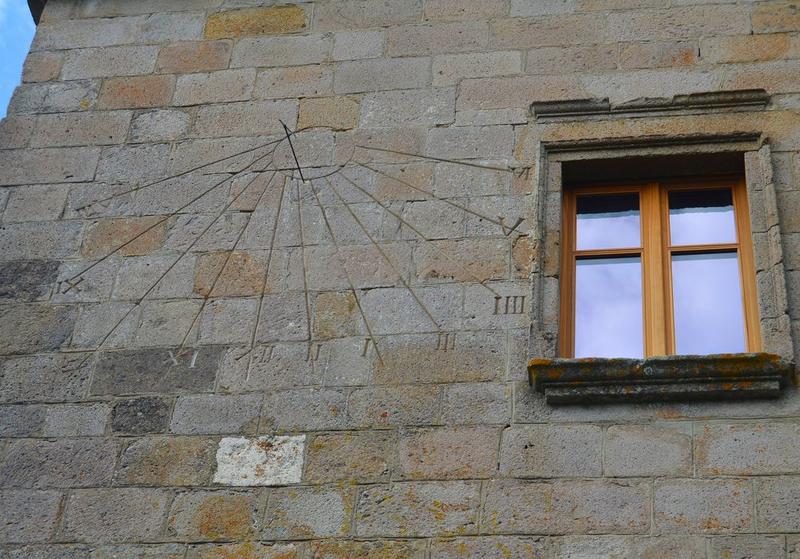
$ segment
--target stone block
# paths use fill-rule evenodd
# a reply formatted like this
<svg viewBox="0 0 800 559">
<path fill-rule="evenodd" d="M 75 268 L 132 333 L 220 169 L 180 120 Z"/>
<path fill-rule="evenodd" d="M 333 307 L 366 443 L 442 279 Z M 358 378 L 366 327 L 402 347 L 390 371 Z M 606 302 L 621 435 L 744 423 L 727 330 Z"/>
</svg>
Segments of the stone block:
<svg viewBox="0 0 800 559">
<path fill-rule="evenodd" d="M 59 262 L 50 260 L 18 260 L 0 263 L 0 301 L 32 302 L 47 299 L 58 275 Z"/>
<path fill-rule="evenodd" d="M 53 147 L 62 146 L 118 144 L 124 142 L 131 119 L 131 113 L 127 111 L 116 111 L 112 112 L 48 114 L 39 116 L 37 120 L 37 129 L 31 140 L 32 147 Z"/>
<path fill-rule="evenodd" d="M 354 60 L 380 57 L 383 53 L 385 38 L 385 32 L 382 30 L 360 30 L 358 31 L 345 31 L 339 32 L 334 35 L 334 44 L 332 54 L 332 59 L 337 61 L 348 60 Z"/>
<path fill-rule="evenodd" d="M 4 503 L 0 510 L 0 542 L 7 543 L 32 543 L 48 541 L 55 530 L 58 522 L 61 493 L 53 491 L 0 491 L 0 500 Z"/>
<path fill-rule="evenodd" d="M 108 0 L 100 4 L 93 3 L 83 4 L 71 11 L 70 15 L 87 18 L 126 16 L 167 12 L 180 12 L 192 10 L 207 9 L 218 7 L 222 0 L 176 0 L 167 5 L 159 0 L 140 0 L 133 4 L 124 0 Z"/>
<path fill-rule="evenodd" d="M 433 85 L 440 86 L 455 85 L 463 79 L 493 76 L 501 76 L 519 74 L 522 70 L 521 53 L 514 51 L 505 52 L 471 53 L 435 56 L 432 63 Z"/>
<path fill-rule="evenodd" d="M 398 460 L 395 478 L 400 479 L 416 480 L 433 479 L 466 479 L 487 478 L 497 473 L 500 430 L 492 427 L 440 427 L 428 429 L 401 431 L 398 438 Z"/>
<path fill-rule="evenodd" d="M 489 37 L 489 29 L 485 22 L 468 22 L 436 23 L 390 27 L 387 31 L 387 55 L 392 57 L 403 56 L 414 56 L 478 50 L 486 47 Z"/>
<path fill-rule="evenodd" d="M 648 426 L 626 425 L 611 425 L 605 433 L 604 454 L 604 475 L 615 477 L 658 476 L 687 476 L 692 474 L 692 445 L 690 433 L 681 424 L 657 424 Z"/>
<path fill-rule="evenodd" d="M 190 42 L 169 44 L 162 46 L 158 54 L 157 62 L 155 67 L 157 72 L 164 73 L 181 73 L 208 72 L 227 68 L 231 57 L 232 45 L 230 41 L 204 41 L 202 42 Z"/>
<path fill-rule="evenodd" d="M 432 541 L 431 554 L 431 559 L 463 559 L 477 557 L 484 559 L 506 559 L 511 557 L 522 559 L 544 559 L 547 555 L 548 546 L 544 538 L 526 538 L 503 536 L 469 538 L 441 539 Z"/>
<path fill-rule="evenodd" d="M 158 50 L 158 46 L 125 46 L 123 47 L 108 47 L 71 50 L 67 52 L 61 72 L 61 80 L 70 80 L 105 77 L 132 76 L 148 74 L 154 71 Z"/>
<path fill-rule="evenodd" d="M 769 536 L 746 535 L 742 536 L 715 537 L 710 539 L 710 557 L 716 558 L 747 559 L 767 559 L 780 557 L 784 555 L 785 542 L 783 536 Z"/>
<path fill-rule="evenodd" d="M 0 120 L 0 149 L 10 149 L 27 147 L 34 133 L 36 121 L 36 117 L 26 115 L 24 116 L 7 116 Z"/>
<path fill-rule="evenodd" d="M 0 467 L 0 485 L 4 487 L 34 489 L 88 487 L 107 485 L 110 481 L 119 447 L 114 440 L 98 439 L 66 439 L 58 441 L 32 440 L 21 440 L 12 442 L 6 452 L 5 460 Z"/>
<path fill-rule="evenodd" d="M 676 479 L 670 480 L 656 481 L 654 492 L 655 526 L 658 531 L 680 533 L 722 534 L 752 531 L 754 521 L 753 516 L 753 494 L 751 484 L 747 481 L 731 479 L 707 480 Z"/>
<path fill-rule="evenodd" d="M 609 42 L 610 36 L 604 19 L 588 14 L 560 14 L 543 17 L 526 19 L 520 18 L 493 20 L 490 24 L 490 44 L 495 47 L 516 49 L 549 46 L 562 46 L 586 44 L 601 44 Z"/>
<path fill-rule="evenodd" d="M 114 433 L 130 434 L 137 435 L 159 433 L 166 431 L 170 415 L 170 405 L 162 399 L 157 397 L 143 397 L 116 401 L 111 411 L 111 428 Z"/>
<path fill-rule="evenodd" d="M 245 542 L 245 543 L 209 545 L 194 545 L 189 548 L 186 559 L 220 559 L 230 557 L 244 557 L 250 559 L 303 559 L 306 547 L 301 543 L 291 543 L 269 544 L 254 542 Z"/>
<path fill-rule="evenodd" d="M 419 21 L 422 13 L 422 0 L 410 0 L 403 2 L 386 2 L 382 0 L 345 0 L 333 3 L 322 3 L 315 5 L 314 22 L 314 28 L 318 31 L 327 31 L 343 29 L 364 28 L 387 26 L 410 22 Z"/>
<path fill-rule="evenodd" d="M 114 479 L 114 485 L 174 486 L 208 485 L 214 468 L 214 460 L 217 444 L 216 439 L 201 437 L 171 437 L 142 438 L 134 440 L 123 452 Z"/>
<path fill-rule="evenodd" d="M 332 94 L 333 74 L 332 66 L 314 65 L 262 70 L 258 75 L 254 92 L 254 97 L 272 99 L 304 97 L 315 97 L 328 95 Z"/>
<path fill-rule="evenodd" d="M 644 68 L 690 66 L 696 63 L 700 51 L 696 42 L 692 41 L 660 41 L 656 42 L 627 43 L 622 46 L 620 52 L 620 67 L 625 68 Z M 706 54 L 704 45 L 703 50 L 704 59 Z"/>
<path fill-rule="evenodd" d="M 280 120 L 292 126 L 297 119 L 298 110 L 296 101 L 284 100 L 277 101 L 264 101 L 233 103 L 203 106 L 199 109 L 194 125 L 194 134 L 202 137 L 231 136 L 254 136 L 283 134 L 283 130 Z"/>
<path fill-rule="evenodd" d="M 337 131 L 354 129 L 358 124 L 360 105 L 357 99 L 346 96 L 301 99 L 299 107 L 298 128 L 301 129 L 315 127 L 326 127 Z"/>
<path fill-rule="evenodd" d="M 509 126 L 491 126 L 487 127 L 464 127 L 436 128 L 429 131 L 425 149 L 425 153 L 430 156 L 453 159 L 470 159 L 474 158 L 487 159 L 506 159 L 512 157 L 513 139 L 513 132 Z"/>
<path fill-rule="evenodd" d="M 74 437 L 88 437 L 104 435 L 109 415 L 109 407 L 105 404 L 99 403 L 95 404 L 67 405 L 49 406 L 44 427 L 44 436 L 53 438 Z"/>
<path fill-rule="evenodd" d="M 162 247 L 166 239 L 167 223 L 164 217 L 158 216 L 139 217 L 104 219 L 93 224 L 85 234 L 81 251 L 82 255 L 89 258 L 102 257 L 113 252 L 122 256 L 136 256 L 145 255 Z"/>
<path fill-rule="evenodd" d="M 347 540 L 321 540 L 311 544 L 314 559 L 339 559 L 345 557 L 349 559 L 368 559 L 381 556 L 394 559 L 422 559 L 426 558 L 425 540 L 375 540 L 369 541 Z"/>
<path fill-rule="evenodd" d="M 130 130 L 130 139 L 134 142 L 155 142 L 176 140 L 184 137 L 189 130 L 191 122 L 190 115 L 183 111 L 175 110 L 153 110 L 137 114 L 133 119 Z"/>
<path fill-rule="evenodd" d="M 699 38 L 704 36 L 748 34 L 750 30 L 749 23 L 749 8 L 744 6 L 733 8 L 721 5 L 703 5 L 699 6 L 677 7 L 663 9 L 620 12 L 611 12 L 608 19 L 608 33 L 618 41 L 643 41 Z"/>
<path fill-rule="evenodd" d="M 68 341 L 72 333 L 77 316 L 77 308 L 71 305 L 53 306 L 41 304 L 26 304 L 24 305 L 5 305 L 0 308 L 0 354 L 35 353 L 59 349 Z"/>
<path fill-rule="evenodd" d="M 223 350 L 214 347 L 206 347 L 179 354 L 174 350 L 171 355 L 169 350 L 130 350 L 102 353 L 96 365 L 91 393 L 101 395 L 118 395 L 154 392 L 159 393 L 193 392 L 210 391 L 213 387 Z"/>
<path fill-rule="evenodd" d="M 64 54 L 60 52 L 34 52 L 29 54 L 25 60 L 23 68 L 22 77 L 23 83 L 52 81 L 58 79 L 64 60 Z"/>
<path fill-rule="evenodd" d="M 44 354 L 40 355 L 6 359 L 0 365 L 0 401 L 5 402 L 45 401 L 49 402 L 81 400 L 85 395 L 90 381 L 91 367 L 86 366 L 84 355 Z"/>
<path fill-rule="evenodd" d="M 141 318 L 135 341 L 135 345 L 142 347 L 149 347 L 169 345 L 173 346 L 191 361 L 195 359 L 195 355 L 199 355 L 200 349 L 188 350 L 185 346 L 195 344 L 198 338 L 198 321 L 197 317 L 200 313 L 203 303 L 199 300 L 179 300 L 175 301 L 146 301 L 140 305 Z"/>
<path fill-rule="evenodd" d="M 116 147 L 109 147 L 104 150 L 98 167 L 96 180 L 110 183 L 123 182 L 140 184 L 165 177 L 170 155 L 170 144 L 154 144 L 128 145 Z M 169 212 L 175 211 L 177 206 L 173 206 Z M 145 207 L 147 202 L 138 202 Z M 159 218 L 166 220 L 166 215 Z"/>
<path fill-rule="evenodd" d="M 198 337 L 199 342 L 203 344 L 245 344 L 250 343 L 255 326 L 257 311 L 259 304 L 258 299 L 240 299 L 217 299 L 211 302 L 207 303 L 198 321 L 200 330 Z"/>
<path fill-rule="evenodd" d="M 414 261 L 418 280 L 425 283 L 441 281 L 446 282 L 453 281 L 470 284 L 481 283 L 491 280 L 505 279 L 508 274 L 509 248 L 507 240 L 481 239 L 464 239 L 460 240 L 441 240 L 419 245 L 414 254 Z M 493 301 L 494 295 L 484 287 L 483 294 Z"/>
<path fill-rule="evenodd" d="M 214 483 L 235 486 L 281 486 L 299 483 L 302 476 L 304 451 L 306 439 L 305 434 L 295 436 L 264 436 L 252 439 L 244 438 L 223 438 L 219 443 L 216 456 L 217 468 L 214 477 Z"/>
<path fill-rule="evenodd" d="M 167 522 L 167 535 L 179 541 L 239 541 L 252 539 L 257 532 L 260 518 L 263 513 L 261 509 L 261 499 L 258 493 L 242 491 L 197 491 L 195 492 L 178 494 L 171 506 Z"/>
<path fill-rule="evenodd" d="M 800 16 L 793 2 L 776 2 L 775 4 L 754 6 L 752 13 L 752 33 L 760 33 L 792 32 L 800 30 Z"/>
<path fill-rule="evenodd" d="M 583 85 L 578 76 L 568 75 L 550 75 L 548 76 L 532 76 L 468 79 L 461 82 L 459 97 L 457 107 L 459 111 L 463 109 L 478 109 L 482 110 L 520 108 L 528 109 L 531 103 L 535 101 L 547 101 L 586 95 Z"/>
<path fill-rule="evenodd" d="M 262 430 L 279 432 L 294 431 L 336 430 L 346 427 L 348 423 L 347 410 L 347 394 L 344 390 L 332 389 L 298 389 L 272 393 L 266 396 L 264 408 L 262 415 Z"/>
<path fill-rule="evenodd" d="M 98 108 L 103 109 L 143 108 L 161 107 L 169 104 L 175 89 L 175 77 L 166 75 L 152 75 L 150 76 L 143 76 L 112 78 L 104 81 L 98 102 Z"/>
<path fill-rule="evenodd" d="M 391 128 L 407 126 L 432 126 L 452 123 L 454 118 L 456 93 L 454 88 L 438 88 L 432 89 L 391 91 L 370 93 L 365 95 L 361 104 L 361 115 L 360 122 L 361 126 L 369 128 Z"/>
<path fill-rule="evenodd" d="M 695 437 L 695 457 L 698 473 L 707 476 L 734 475 L 756 475 L 794 473 L 800 459 L 798 439 L 800 435 L 800 426 L 786 422 L 707 424 Z"/>
<path fill-rule="evenodd" d="M 319 64 L 326 61 L 331 50 L 331 39 L 323 35 L 305 35 L 299 36 L 272 37 L 245 39 L 239 40 L 234 48 L 231 63 L 231 68 L 264 67 L 281 67 Z"/>
<path fill-rule="evenodd" d="M 255 69 L 222 70 L 208 73 L 199 73 L 180 76 L 177 82 L 174 100 L 175 105 L 182 106 L 248 100 L 252 93 L 256 73 Z"/>
<path fill-rule="evenodd" d="M 429 20 L 488 20 L 508 14 L 509 6 L 507 0 L 425 0 L 424 5 L 424 19 Z"/>
<path fill-rule="evenodd" d="M 775 533 L 796 532 L 800 531 L 800 480 L 796 477 L 777 477 L 773 478 L 759 478 L 755 484 L 757 496 L 756 500 L 757 528 L 760 533 Z"/>
<path fill-rule="evenodd" d="M 20 547 L 10 547 L 5 550 L 9 559 L 84 559 L 89 556 L 93 551 L 92 547 L 80 544 L 41 544 L 39 545 L 27 545 Z M 102 559 L 111 559 L 107 556 Z"/>
<path fill-rule="evenodd" d="M 430 59 L 415 57 L 389 59 L 373 59 L 342 62 L 336 69 L 334 81 L 334 90 L 337 94 L 408 88 L 420 88 L 429 86 L 431 82 L 430 67 Z"/>
<path fill-rule="evenodd" d="M 383 431 L 354 431 L 350 432 L 316 435 L 308 445 L 307 460 L 304 478 L 307 483 L 315 484 L 341 482 L 372 483 L 388 481 L 395 462 L 394 458 L 397 438 L 393 432 Z"/>
<path fill-rule="evenodd" d="M 65 185 L 57 186 L 41 187 L 35 186 L 21 187 L 10 189 L 5 209 L 3 213 L 3 222 L 8 223 L 30 221 L 49 221 L 59 219 L 64 211 L 69 187 Z"/>
<path fill-rule="evenodd" d="M 500 448 L 500 472 L 510 477 L 521 478 L 574 477 L 599 477 L 602 473 L 602 429 L 597 425 L 529 425 L 509 427 L 504 431 Z"/>
<path fill-rule="evenodd" d="M 31 47 L 32 51 L 49 50 L 58 50 L 93 47 L 102 47 L 134 43 L 140 38 L 141 27 L 146 19 L 141 17 L 127 17 L 94 19 L 84 20 L 60 19 L 50 22 L 37 34 Z"/>
<path fill-rule="evenodd" d="M 34 405 L 12 405 L 10 406 L 0 406 L 0 437 L 6 438 L 19 437 L 36 437 L 41 433 L 44 423 L 46 415 L 46 408 Z"/>
<path fill-rule="evenodd" d="M 505 424 L 510 421 L 512 392 L 511 387 L 497 383 L 472 383 L 468 384 L 455 384 L 446 386 L 441 407 L 441 422 L 446 425 L 473 424 Z"/>
<path fill-rule="evenodd" d="M 349 400 L 348 414 L 352 425 L 362 427 L 380 427 L 404 425 L 431 425 L 439 423 L 440 405 L 440 388 L 435 385 L 427 385 L 413 386 L 408 385 L 388 387 L 362 388 L 353 391 Z"/>
<path fill-rule="evenodd" d="M 580 46 L 568 47 L 542 47 L 533 49 L 528 52 L 526 60 L 526 72 L 533 75 L 544 74 L 561 74 L 577 72 L 585 72 L 616 69 L 617 65 L 617 45 L 598 45 L 589 47 Z M 464 76 L 468 77 L 483 77 L 481 76 Z"/>
<path fill-rule="evenodd" d="M 50 149 L 24 150 L 0 150 L 0 185 L 22 185 L 48 183 L 77 182 L 92 181 L 101 151 L 97 148 L 52 148 Z"/>
<path fill-rule="evenodd" d="M 186 552 L 185 545 L 172 543 L 171 544 L 115 545 L 106 545 L 98 547 L 92 552 L 91 559 L 121 559 L 124 557 L 129 557 L 139 559 L 183 559 Z"/>
<path fill-rule="evenodd" d="M 139 41 L 147 43 L 167 43 L 181 41 L 190 41 L 202 39 L 203 27 L 206 19 L 205 12 L 169 12 L 160 7 L 157 12 L 147 16 L 142 23 Z"/>
<path fill-rule="evenodd" d="M 569 536 L 554 538 L 551 545 L 552 559 L 587 559 L 593 557 L 628 557 L 640 559 L 655 559 L 659 557 L 679 557 L 683 559 L 706 559 L 706 541 L 703 537 L 680 536 L 637 536 L 596 535 L 592 536 Z"/>
<path fill-rule="evenodd" d="M 317 486 L 317 487 L 279 488 L 270 492 L 261 538 L 271 540 L 288 540 L 312 538 L 322 538 L 347 536 L 350 532 L 352 512 L 354 508 L 354 492 L 352 488 L 344 487 Z"/>
<path fill-rule="evenodd" d="M 192 293 L 193 283 L 192 277 L 196 263 L 194 258 L 185 256 L 177 262 L 175 256 L 149 256 L 127 257 L 117 264 L 118 271 L 112 295 L 113 299 L 136 301 L 142 297 L 150 287 L 156 285 L 150 295 L 154 299 L 188 298 Z M 156 283 L 163 274 L 163 279 Z"/>
<path fill-rule="evenodd" d="M 262 396 L 258 394 L 238 395 L 214 395 L 209 394 L 182 396 L 177 399 L 172 417 L 170 429 L 173 433 L 186 434 L 248 433 L 254 432 L 257 425 L 262 400 Z"/>
<path fill-rule="evenodd" d="M 276 294 L 266 294 L 263 298 L 263 308 L 267 311 L 262 314 L 261 322 L 259 323 L 257 341 L 262 342 L 285 341 L 304 341 L 307 337 L 308 323 L 303 295 L 299 293 L 280 293 Z"/>
<path fill-rule="evenodd" d="M 480 504 L 479 484 L 475 482 L 459 481 L 421 483 L 413 482 L 397 483 L 390 486 L 376 485 L 365 488 L 360 491 L 356 520 L 356 532 L 359 537 L 394 537 L 410 534 L 420 537 L 441 536 L 452 534 L 476 534 L 478 530 L 478 512 Z"/>
<path fill-rule="evenodd" d="M 514 480 L 494 480 L 487 484 L 482 523 L 484 533 L 524 534 L 537 533 L 580 534 L 607 533 L 628 534 L 647 533 L 650 527 L 650 482 L 610 482 L 602 480 L 590 481 L 573 480 L 548 483 Z"/>
<path fill-rule="evenodd" d="M 67 502 L 63 528 L 64 535 L 73 540 L 100 543 L 131 542 L 153 540 L 159 537 L 164 516 L 167 510 L 170 494 L 166 491 L 154 489 L 134 489 L 102 489 L 80 490 L 72 492 Z"/>
<path fill-rule="evenodd" d="M 352 292 L 322 292 L 317 294 L 314 305 L 313 335 L 319 340 L 355 336 L 360 335 L 361 316 L 357 309 L 357 300 Z"/>
<path fill-rule="evenodd" d="M 307 25 L 307 17 L 303 6 L 292 4 L 285 5 L 223 11 L 214 14 L 209 17 L 204 30 L 204 38 L 209 39 L 234 38 L 251 36 L 293 33 L 304 30 Z"/>
</svg>

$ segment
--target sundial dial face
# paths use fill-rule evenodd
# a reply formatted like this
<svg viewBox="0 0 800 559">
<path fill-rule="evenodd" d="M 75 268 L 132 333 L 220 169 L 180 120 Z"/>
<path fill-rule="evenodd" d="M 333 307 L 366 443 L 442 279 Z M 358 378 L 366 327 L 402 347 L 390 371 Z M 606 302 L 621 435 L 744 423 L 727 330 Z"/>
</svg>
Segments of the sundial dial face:
<svg viewBox="0 0 800 559">
<path fill-rule="evenodd" d="M 140 284 L 136 298 L 126 303 L 109 321 L 104 333 L 89 346 L 76 350 L 83 358 L 69 361 L 78 368 L 104 352 L 116 349 L 115 340 L 131 327 L 142 308 L 168 292 L 176 274 L 203 274 L 189 299 L 196 303 L 180 335 L 161 346 L 165 366 L 197 368 L 215 344 L 236 347 L 234 362 L 249 368 L 287 359 L 304 360 L 313 367 L 332 348 L 383 364 L 386 342 L 397 333 L 392 322 L 409 324 L 415 335 L 423 336 L 430 351 L 445 353 L 458 351 L 461 335 L 446 311 L 452 301 L 418 282 L 403 257 L 403 245 L 410 243 L 437 256 L 459 275 L 458 284 L 470 283 L 482 292 L 480 304 L 465 313 L 482 313 L 512 321 L 529 312 L 528 292 L 500 290 L 474 270 L 474 260 L 449 250 L 439 222 L 422 219 L 403 210 L 404 201 L 435 203 L 443 215 L 470 217 L 502 239 L 521 234 L 526 217 L 523 212 L 492 216 L 463 197 L 440 196 L 430 182 L 422 185 L 413 173 L 398 172 L 385 163 L 390 157 L 394 167 L 410 168 L 419 163 L 467 169 L 475 176 L 519 175 L 528 169 L 432 157 L 376 145 L 336 141 L 336 131 L 322 127 L 293 130 L 281 123 L 284 133 L 264 139 L 247 149 L 221 156 L 163 178 L 116 191 L 74 209 L 87 218 L 106 218 L 122 199 L 165 196 L 171 203 L 169 211 L 148 217 L 142 226 L 115 240 L 105 253 L 61 277 L 56 288 L 61 298 L 92 287 L 92 271 L 133 252 L 141 239 L 175 218 L 193 220 L 197 208 L 204 207 L 203 219 L 185 235 L 178 250 L 165 256 L 158 274 Z M 210 342 L 200 334 L 208 314 L 213 315 L 221 301 L 238 301 L 247 319 L 226 324 L 229 334 Z M 344 317 L 328 316 L 319 310 L 322 299 L 335 311 L 341 308 Z M 191 184 L 180 199 L 172 191 L 179 185 Z M 234 223 L 232 232 L 220 226 L 223 222 Z M 194 269 L 186 262 L 197 257 Z"/>
</svg>

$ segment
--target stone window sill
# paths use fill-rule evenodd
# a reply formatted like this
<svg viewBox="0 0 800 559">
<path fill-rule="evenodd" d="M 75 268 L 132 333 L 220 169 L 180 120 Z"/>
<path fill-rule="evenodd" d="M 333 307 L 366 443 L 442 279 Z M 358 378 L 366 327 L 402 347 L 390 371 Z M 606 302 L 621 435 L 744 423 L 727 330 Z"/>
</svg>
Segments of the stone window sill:
<svg viewBox="0 0 800 559">
<path fill-rule="evenodd" d="M 777 398 L 793 378 L 794 366 L 775 355 L 760 353 L 696 356 L 665 356 L 642 359 L 532 359 L 528 365 L 530 381 L 537 391 L 544 393 L 547 404 L 581 404 L 713 400 L 729 400 L 763 398 Z"/>
</svg>

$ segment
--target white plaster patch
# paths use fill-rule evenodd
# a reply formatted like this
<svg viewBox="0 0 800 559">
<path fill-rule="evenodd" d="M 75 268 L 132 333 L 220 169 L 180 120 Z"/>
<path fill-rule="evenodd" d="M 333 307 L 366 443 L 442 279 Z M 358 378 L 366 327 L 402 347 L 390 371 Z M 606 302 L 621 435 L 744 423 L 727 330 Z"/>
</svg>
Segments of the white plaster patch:
<svg viewBox="0 0 800 559">
<path fill-rule="evenodd" d="M 256 438 L 234 437 L 224 438 L 220 441 L 216 456 L 217 468 L 214 478 L 215 483 L 234 486 L 277 486 L 299 483 L 301 479 L 305 441 L 305 435 L 297 436 L 264 436 Z"/>
</svg>

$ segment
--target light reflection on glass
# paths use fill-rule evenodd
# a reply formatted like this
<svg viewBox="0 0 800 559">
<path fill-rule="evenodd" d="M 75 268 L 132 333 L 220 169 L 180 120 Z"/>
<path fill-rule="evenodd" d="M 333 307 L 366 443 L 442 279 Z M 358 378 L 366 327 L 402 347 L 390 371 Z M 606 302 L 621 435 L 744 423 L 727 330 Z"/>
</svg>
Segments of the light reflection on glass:
<svg viewBox="0 0 800 559">
<path fill-rule="evenodd" d="M 674 314 L 676 349 L 677 354 L 702 354 L 746 352 L 744 317 L 737 254 L 733 252 L 723 253 L 684 255 L 674 255 L 672 259 Z"/>
<path fill-rule="evenodd" d="M 640 231 L 639 200 L 638 193 L 595 196 L 578 196 L 576 210 L 577 218 L 577 230 L 576 249 L 580 250 L 640 247 Z"/>
<path fill-rule="evenodd" d="M 731 189 L 705 189 L 707 190 L 687 191 L 680 190 L 669 192 L 670 233 L 672 246 L 724 243 L 736 243 L 736 231 Z"/>
<path fill-rule="evenodd" d="M 621 357 L 642 358 L 644 349 L 643 339 L 641 262 L 639 256 L 622 258 L 597 258 L 577 260 L 576 281 L 575 357 Z"/>
</svg>

